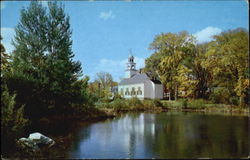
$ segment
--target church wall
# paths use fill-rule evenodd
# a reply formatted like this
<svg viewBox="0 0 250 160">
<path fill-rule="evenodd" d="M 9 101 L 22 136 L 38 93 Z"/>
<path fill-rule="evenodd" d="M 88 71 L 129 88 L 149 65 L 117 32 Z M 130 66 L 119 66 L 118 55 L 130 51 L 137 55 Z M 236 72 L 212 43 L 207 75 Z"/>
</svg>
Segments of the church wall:
<svg viewBox="0 0 250 160">
<path fill-rule="evenodd" d="M 153 99 L 154 97 L 154 87 L 152 81 L 148 80 L 146 82 L 145 80 L 144 90 L 145 90 L 144 94 L 144 98 L 146 98 Z"/>
<path fill-rule="evenodd" d="M 163 99 L 163 85 L 161 84 L 154 84 L 155 91 L 154 89 L 155 94 L 155 98 L 159 99 Z"/>
</svg>

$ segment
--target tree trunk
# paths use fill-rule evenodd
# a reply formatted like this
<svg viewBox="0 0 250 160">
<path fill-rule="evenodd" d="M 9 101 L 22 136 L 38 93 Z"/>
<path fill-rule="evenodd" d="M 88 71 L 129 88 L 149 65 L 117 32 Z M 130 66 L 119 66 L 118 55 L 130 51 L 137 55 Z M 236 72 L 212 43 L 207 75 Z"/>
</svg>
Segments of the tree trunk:
<svg viewBox="0 0 250 160">
<path fill-rule="evenodd" d="M 175 101 L 179 100 L 178 99 L 178 87 L 177 85 L 175 92 Z"/>
</svg>

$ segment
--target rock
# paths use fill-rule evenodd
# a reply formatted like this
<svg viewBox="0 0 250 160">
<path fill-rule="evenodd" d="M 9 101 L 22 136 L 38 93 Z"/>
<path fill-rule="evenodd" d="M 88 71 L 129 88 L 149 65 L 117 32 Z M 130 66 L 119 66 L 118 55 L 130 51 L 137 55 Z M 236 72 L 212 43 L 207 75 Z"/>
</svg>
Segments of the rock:
<svg viewBox="0 0 250 160">
<path fill-rule="evenodd" d="M 29 135 L 28 139 L 29 139 L 37 143 L 37 144 L 48 145 L 49 147 L 53 145 L 54 145 L 55 142 L 50 138 L 45 136 L 40 133 L 36 132 L 37 133 L 33 133 Z"/>
<path fill-rule="evenodd" d="M 37 151 L 42 147 L 48 147 L 48 148 L 55 144 L 55 142 L 50 138 L 45 136 L 40 133 L 37 132 L 35 133 L 30 134 L 28 138 L 20 138 L 18 141 L 19 146 L 23 148 L 30 149 L 33 151 Z"/>
</svg>

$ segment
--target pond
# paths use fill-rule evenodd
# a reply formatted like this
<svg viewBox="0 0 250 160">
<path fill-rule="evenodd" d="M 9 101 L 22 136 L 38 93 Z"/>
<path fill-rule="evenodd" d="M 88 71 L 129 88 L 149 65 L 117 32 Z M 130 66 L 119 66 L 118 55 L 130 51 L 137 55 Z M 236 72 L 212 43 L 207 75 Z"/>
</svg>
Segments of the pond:
<svg viewBox="0 0 250 160">
<path fill-rule="evenodd" d="M 130 113 L 111 119 L 91 124 L 80 129 L 74 136 L 73 142 L 68 154 L 68 158 L 245 158 L 249 156 L 249 137 L 250 139 L 249 122 L 250 118 L 246 116 L 237 116 L 209 115 L 201 113 L 167 112 L 162 113 Z"/>
</svg>

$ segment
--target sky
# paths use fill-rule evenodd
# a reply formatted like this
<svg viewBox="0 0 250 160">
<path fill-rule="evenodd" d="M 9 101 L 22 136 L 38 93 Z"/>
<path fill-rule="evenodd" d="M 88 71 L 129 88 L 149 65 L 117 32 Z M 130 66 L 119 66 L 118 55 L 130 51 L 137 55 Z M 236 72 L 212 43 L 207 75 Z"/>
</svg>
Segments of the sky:
<svg viewBox="0 0 250 160">
<path fill-rule="evenodd" d="M 92 82 L 95 78 L 96 73 L 103 71 L 108 72 L 112 75 L 114 80 L 119 82 L 124 76 L 125 72 L 125 67 L 130 51 L 135 58 L 136 66 L 137 70 L 145 66 L 144 62 L 153 52 L 153 50 L 149 50 L 149 46 L 153 41 L 156 35 L 169 32 L 176 33 L 183 31 L 187 31 L 197 38 L 198 43 L 207 42 L 212 40 L 212 36 L 228 30 L 240 27 L 249 29 L 249 16 L 248 2 L 245 0 L 224 0 L 216 1 L 212 0 L 174 1 L 167 0 L 163 1 L 132 1 L 128 0 L 122 1 L 77 1 L 61 1 L 65 6 L 65 11 L 70 17 L 70 22 L 72 31 L 72 38 L 73 42 L 72 49 L 75 55 L 74 60 L 78 60 L 82 63 L 83 75 L 89 76 Z M 20 16 L 20 9 L 29 5 L 30 1 L 1 1 L 1 34 L 3 38 L 1 42 L 9 53 L 14 49 L 10 41 L 14 37 L 15 33 L 14 29 L 19 22 Z M 47 7 L 47 1 L 42 1 L 43 6 Z"/>
</svg>

